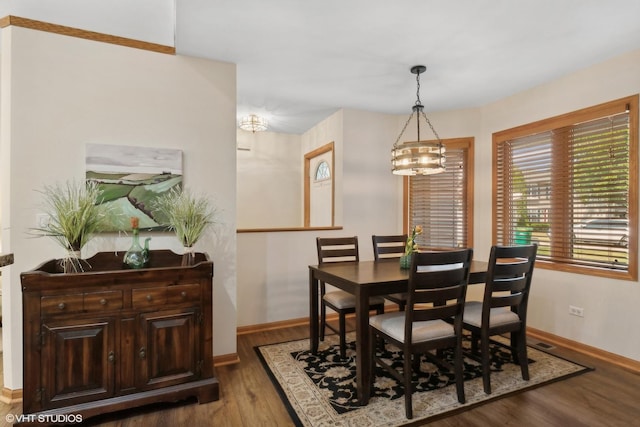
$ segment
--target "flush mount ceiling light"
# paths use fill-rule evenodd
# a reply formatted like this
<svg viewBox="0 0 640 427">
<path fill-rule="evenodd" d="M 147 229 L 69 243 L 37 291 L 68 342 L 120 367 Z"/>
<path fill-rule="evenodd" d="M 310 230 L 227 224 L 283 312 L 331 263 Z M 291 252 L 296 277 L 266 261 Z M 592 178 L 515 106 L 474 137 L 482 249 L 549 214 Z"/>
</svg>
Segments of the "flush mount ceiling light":
<svg viewBox="0 0 640 427">
<path fill-rule="evenodd" d="M 259 131 L 263 131 L 267 130 L 268 124 L 265 119 L 254 114 L 250 114 L 249 116 L 243 117 L 239 122 L 239 128 L 246 131 L 250 131 L 254 133 Z"/>
<path fill-rule="evenodd" d="M 441 140 L 425 113 L 424 113 L 420 98 L 420 74 L 426 71 L 426 67 L 422 65 L 418 65 L 411 68 L 411 73 L 416 74 L 417 90 L 417 100 L 412 108 L 412 112 L 393 146 L 392 153 L 392 173 L 399 175 L 423 175 L 436 174 L 445 171 L 445 150 Z M 399 142 L 407 127 L 415 115 L 417 128 L 417 141 L 413 141 L 400 143 Z M 425 141 L 421 140 L 421 134 L 420 121 L 422 117 L 436 137 L 436 141 Z"/>
</svg>

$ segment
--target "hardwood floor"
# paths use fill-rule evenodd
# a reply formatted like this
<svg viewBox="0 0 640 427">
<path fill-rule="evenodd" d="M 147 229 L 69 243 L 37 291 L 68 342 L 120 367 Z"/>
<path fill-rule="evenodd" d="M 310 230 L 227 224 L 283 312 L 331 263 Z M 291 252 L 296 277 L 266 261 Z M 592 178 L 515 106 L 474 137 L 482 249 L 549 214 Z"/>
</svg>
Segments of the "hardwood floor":
<svg viewBox="0 0 640 427">
<path fill-rule="evenodd" d="M 491 425 L 527 427 L 556 426 L 569 427 L 577 426 L 607 427 L 640 425 L 640 376 L 617 367 L 576 353 L 570 350 L 557 348 L 554 352 L 595 368 L 595 371 L 498 400 L 458 414 L 432 422 L 431 427 L 483 427 Z M 238 352 L 242 363 L 217 368 L 216 373 L 221 385 L 221 400 L 200 406 L 195 400 L 172 404 L 162 404 L 91 419 L 84 424 L 97 427 L 144 426 L 174 427 L 181 426 L 197 427 L 204 426 L 289 426 L 293 423 L 254 351 L 254 346 L 304 338 L 308 337 L 308 327 L 300 326 L 238 336 Z M 0 404 L 0 425 L 10 425 L 4 421 L 7 414 L 20 414 L 22 405 Z"/>
</svg>

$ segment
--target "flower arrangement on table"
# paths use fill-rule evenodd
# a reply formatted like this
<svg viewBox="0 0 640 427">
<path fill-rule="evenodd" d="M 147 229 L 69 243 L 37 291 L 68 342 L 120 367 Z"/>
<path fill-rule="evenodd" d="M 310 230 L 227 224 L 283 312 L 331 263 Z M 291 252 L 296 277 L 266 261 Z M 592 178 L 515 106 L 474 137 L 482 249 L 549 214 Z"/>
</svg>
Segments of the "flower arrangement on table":
<svg viewBox="0 0 640 427">
<path fill-rule="evenodd" d="M 422 225 L 417 225 L 413 227 L 411 234 L 408 237 L 405 247 L 405 251 L 400 260 L 401 268 L 406 269 L 411 268 L 411 255 L 415 252 L 417 252 L 419 248 L 415 240 L 418 235 L 422 234 L 423 230 Z"/>
<path fill-rule="evenodd" d="M 418 235 L 422 234 L 423 230 L 421 225 L 417 225 L 413 227 L 411 235 L 407 239 L 405 247 L 405 255 L 409 255 L 413 253 L 418 251 L 418 246 L 415 240 Z"/>
</svg>

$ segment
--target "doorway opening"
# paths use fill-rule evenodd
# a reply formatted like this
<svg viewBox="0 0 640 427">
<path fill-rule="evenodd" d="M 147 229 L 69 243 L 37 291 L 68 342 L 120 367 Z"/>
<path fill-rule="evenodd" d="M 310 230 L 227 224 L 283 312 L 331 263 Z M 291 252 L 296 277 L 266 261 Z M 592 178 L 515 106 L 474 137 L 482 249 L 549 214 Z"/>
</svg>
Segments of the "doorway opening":
<svg viewBox="0 0 640 427">
<path fill-rule="evenodd" d="M 335 182 L 334 163 L 335 159 L 334 150 L 334 141 L 312 151 L 304 155 L 304 227 L 315 227 L 334 226 L 334 218 L 335 214 L 334 201 Z"/>
</svg>

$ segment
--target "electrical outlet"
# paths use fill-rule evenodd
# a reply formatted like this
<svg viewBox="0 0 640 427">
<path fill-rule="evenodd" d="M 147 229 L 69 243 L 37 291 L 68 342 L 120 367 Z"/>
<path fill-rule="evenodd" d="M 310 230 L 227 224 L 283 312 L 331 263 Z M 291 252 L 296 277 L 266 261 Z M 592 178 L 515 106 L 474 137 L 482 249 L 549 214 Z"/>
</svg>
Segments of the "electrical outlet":
<svg viewBox="0 0 640 427">
<path fill-rule="evenodd" d="M 569 307 L 569 314 L 572 315 L 580 317 L 584 317 L 584 308 L 571 305 Z"/>
<path fill-rule="evenodd" d="M 36 227 L 41 229 L 45 228 L 49 225 L 50 217 L 48 214 L 43 213 L 39 213 L 37 214 L 36 215 Z"/>
</svg>

